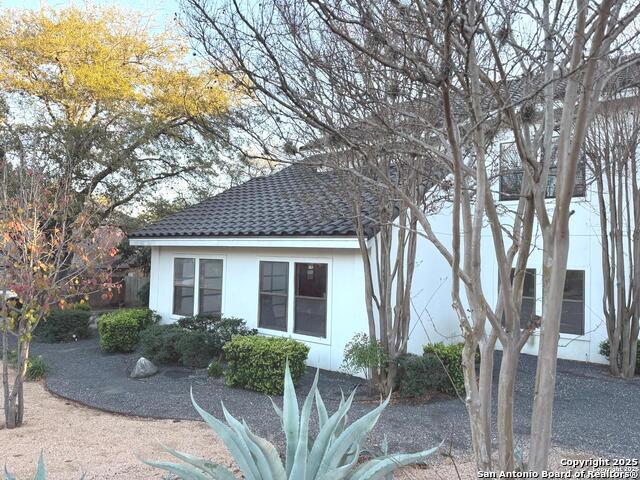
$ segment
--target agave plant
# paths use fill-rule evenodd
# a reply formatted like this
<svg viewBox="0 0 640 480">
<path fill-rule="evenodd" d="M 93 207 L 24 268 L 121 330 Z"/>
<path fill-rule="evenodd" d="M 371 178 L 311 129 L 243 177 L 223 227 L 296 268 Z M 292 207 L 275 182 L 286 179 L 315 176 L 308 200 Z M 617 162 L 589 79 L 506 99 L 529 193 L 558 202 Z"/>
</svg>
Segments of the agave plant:
<svg viewBox="0 0 640 480">
<path fill-rule="evenodd" d="M 205 422 L 213 429 L 224 443 L 235 460 L 243 475 L 248 480 L 372 480 L 386 477 L 399 468 L 422 461 L 437 451 L 438 447 L 412 454 L 386 454 L 359 464 L 359 457 L 366 439 L 378 420 L 381 413 L 389 402 L 389 397 L 374 409 L 347 426 L 347 415 L 354 398 L 355 390 L 345 399 L 343 395 L 337 411 L 330 416 L 317 388 L 318 372 L 309 393 L 300 410 L 288 365 L 285 371 L 285 384 L 282 410 L 272 401 L 273 407 L 280 418 L 286 439 L 286 452 L 284 465 L 273 444 L 253 433 L 244 422 L 233 417 L 222 404 L 226 424 L 200 408 L 191 393 L 192 403 Z M 150 461 L 145 463 L 169 472 L 185 480 L 237 480 L 232 472 L 219 464 L 165 447 L 167 451 L 185 463 Z M 314 440 L 310 442 L 309 425 L 314 399 L 319 423 L 319 430 Z"/>
</svg>

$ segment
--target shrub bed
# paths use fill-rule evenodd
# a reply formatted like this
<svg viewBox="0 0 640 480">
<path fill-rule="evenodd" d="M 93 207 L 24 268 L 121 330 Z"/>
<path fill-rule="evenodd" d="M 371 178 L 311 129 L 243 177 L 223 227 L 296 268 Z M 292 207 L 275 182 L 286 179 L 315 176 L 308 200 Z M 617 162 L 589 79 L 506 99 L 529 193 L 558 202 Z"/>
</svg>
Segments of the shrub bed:
<svg viewBox="0 0 640 480">
<path fill-rule="evenodd" d="M 164 364 L 179 364 L 187 367 L 204 368 L 208 366 L 213 359 L 220 358 L 223 353 L 223 346 L 235 336 L 254 335 L 258 330 L 247 328 L 245 323 L 242 319 L 232 318 L 218 318 L 199 316 L 184 318 L 172 325 L 154 325 L 140 333 L 140 343 L 144 356 L 157 363 Z"/>
<path fill-rule="evenodd" d="M 34 333 L 35 337 L 40 341 L 53 343 L 71 341 L 79 339 L 87 338 L 91 335 L 90 327 L 91 311 L 88 306 L 77 305 L 61 309 L 52 309 L 48 314 L 44 320 L 39 323 Z"/>
<path fill-rule="evenodd" d="M 284 388 L 284 378 L 285 366 L 288 358 L 293 383 L 297 383 L 305 372 L 305 363 L 309 350 L 308 346 L 298 341 L 282 338 L 258 336 L 235 336 L 223 349 L 227 360 L 226 383 L 230 386 L 240 387 L 257 391 L 272 395 L 282 395 Z"/>
<path fill-rule="evenodd" d="M 159 317 L 152 311 L 146 308 L 133 308 L 129 309 L 123 309 L 104 314 L 98 319 L 98 330 L 100 338 L 100 345 L 102 349 L 108 352 L 130 352 L 134 350 L 138 342 L 140 331 L 152 325 L 158 321 Z"/>
</svg>

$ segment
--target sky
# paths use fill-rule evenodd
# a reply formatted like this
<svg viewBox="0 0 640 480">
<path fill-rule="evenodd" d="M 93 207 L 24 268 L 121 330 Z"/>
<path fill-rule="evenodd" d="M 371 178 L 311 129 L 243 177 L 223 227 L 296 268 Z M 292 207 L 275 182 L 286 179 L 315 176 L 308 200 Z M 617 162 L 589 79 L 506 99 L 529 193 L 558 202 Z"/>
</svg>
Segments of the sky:
<svg viewBox="0 0 640 480">
<path fill-rule="evenodd" d="M 72 5 L 81 6 L 85 4 L 112 6 L 122 7 L 121 8 L 138 10 L 143 14 L 153 17 L 153 21 L 159 25 L 164 25 L 172 20 L 174 13 L 179 12 L 179 0 L 92 0 L 88 1 L 68 0 L 0 0 L 0 8 L 20 8 L 39 9 L 42 5 L 57 8 Z"/>
</svg>

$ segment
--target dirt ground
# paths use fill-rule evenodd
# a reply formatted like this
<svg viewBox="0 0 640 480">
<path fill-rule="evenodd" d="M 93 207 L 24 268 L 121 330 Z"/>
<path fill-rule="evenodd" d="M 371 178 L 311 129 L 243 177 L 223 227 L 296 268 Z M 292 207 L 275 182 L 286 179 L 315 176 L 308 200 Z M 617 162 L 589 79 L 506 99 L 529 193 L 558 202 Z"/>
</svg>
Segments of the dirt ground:
<svg viewBox="0 0 640 480">
<path fill-rule="evenodd" d="M 163 473 L 143 464 L 140 459 L 172 459 L 162 449 L 161 442 L 173 448 L 210 459 L 237 471 L 226 449 L 211 430 L 203 422 L 187 421 L 154 420 L 121 416 L 94 410 L 54 396 L 47 392 L 41 383 L 26 383 L 25 388 L 26 406 L 24 426 L 14 430 L 4 429 L 0 423 L 0 468 L 6 467 L 20 479 L 32 478 L 41 448 L 44 452 L 49 480 L 75 480 L 86 474 L 86 480 L 109 479 L 137 480 L 163 478 Z M 405 469 L 396 479 L 412 480 L 469 479 L 477 478 L 474 465 L 467 461 L 457 461 L 455 469 L 451 461 L 442 457 L 437 460 L 438 465 L 424 469 Z M 553 456 L 556 462 L 562 457 L 580 458 L 585 456 L 556 451 Z"/>
</svg>

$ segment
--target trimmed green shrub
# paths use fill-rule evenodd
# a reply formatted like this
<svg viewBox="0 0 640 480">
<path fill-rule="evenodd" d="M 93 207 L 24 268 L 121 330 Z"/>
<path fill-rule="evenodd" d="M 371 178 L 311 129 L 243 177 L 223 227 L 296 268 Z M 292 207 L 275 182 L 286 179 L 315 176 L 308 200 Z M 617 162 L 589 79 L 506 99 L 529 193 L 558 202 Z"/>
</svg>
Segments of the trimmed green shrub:
<svg viewBox="0 0 640 480">
<path fill-rule="evenodd" d="M 218 378 L 225 374 L 222 365 L 217 361 L 212 361 L 209 365 L 207 369 L 208 376 L 212 378 Z"/>
<path fill-rule="evenodd" d="M 157 323 L 160 317 L 151 310 L 147 308 L 129 308 L 103 314 L 98 321 L 98 330 L 102 349 L 108 352 L 130 352 L 134 350 L 139 340 L 139 332 Z"/>
<path fill-rule="evenodd" d="M 413 354 L 407 354 L 402 356 L 397 360 L 398 364 L 398 377 L 399 390 L 401 397 L 420 397 L 431 391 L 435 390 L 440 391 L 445 390 L 450 383 L 449 379 L 440 361 L 434 354 L 426 353 L 421 356 Z"/>
<path fill-rule="evenodd" d="M 91 333 L 90 328 L 91 310 L 87 309 L 79 304 L 79 305 L 62 309 L 54 309 L 50 311 L 44 320 L 39 323 L 34 333 L 38 340 L 46 342 L 60 342 L 71 341 L 79 339 L 88 338 Z"/>
<path fill-rule="evenodd" d="M 25 378 L 29 381 L 36 381 L 41 379 L 45 377 L 49 372 L 49 368 L 47 364 L 44 360 L 42 356 L 36 356 L 28 360 L 26 374 Z"/>
<path fill-rule="evenodd" d="M 121 315 L 125 315 L 134 318 L 138 321 L 139 326 L 139 330 L 143 330 L 149 327 L 149 326 L 157 324 L 160 320 L 160 316 L 150 309 L 145 307 L 141 307 L 135 308 L 122 309 L 118 311 Z"/>
<path fill-rule="evenodd" d="M 305 372 L 305 363 L 309 350 L 309 346 L 294 340 L 283 338 L 252 335 L 235 337 L 223 347 L 227 361 L 226 382 L 229 386 L 236 386 L 261 392 L 271 395 L 278 395 L 283 393 L 285 367 L 288 360 L 293 381 L 297 383 Z"/>
<path fill-rule="evenodd" d="M 448 345 L 441 343 L 429 344 L 424 346 L 424 354 L 432 354 L 441 361 L 448 375 L 446 381 L 440 389 L 442 392 L 453 395 L 465 395 L 464 377 L 462 362 L 462 355 L 464 344 L 460 343 Z M 478 359 L 478 353 L 475 358 Z"/>
<path fill-rule="evenodd" d="M 175 347 L 180 359 L 180 363 L 185 367 L 203 368 L 207 367 L 213 358 L 220 352 L 220 348 L 217 344 L 215 336 L 207 332 L 183 330 L 177 339 Z"/>
<path fill-rule="evenodd" d="M 168 325 L 153 325 L 144 330 L 140 334 L 140 343 L 143 355 L 152 361 L 159 364 L 177 364 L 180 360 L 180 356 L 176 348 L 176 344 L 178 340 L 183 334 L 184 330 L 174 324 Z"/>
<path fill-rule="evenodd" d="M 610 344 L 608 340 L 605 340 L 599 344 L 599 353 L 605 357 L 609 358 L 610 354 Z M 637 346 L 636 365 L 636 374 L 640 373 L 640 339 Z"/>
<path fill-rule="evenodd" d="M 134 317 L 126 315 L 122 315 L 117 312 L 101 315 L 98 321 L 99 342 L 102 349 L 107 352 L 130 352 L 134 350 L 138 342 L 140 328 L 139 321 Z"/>
</svg>

